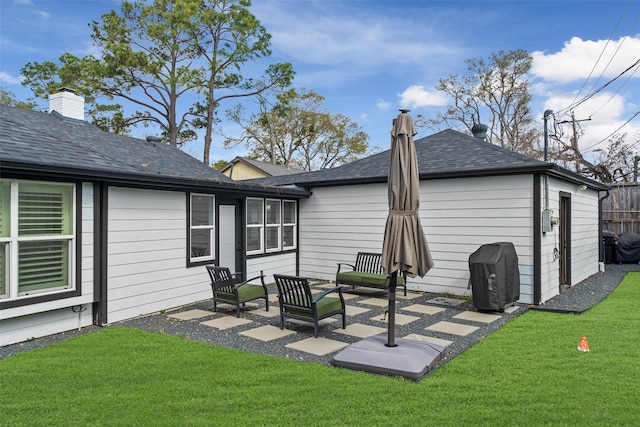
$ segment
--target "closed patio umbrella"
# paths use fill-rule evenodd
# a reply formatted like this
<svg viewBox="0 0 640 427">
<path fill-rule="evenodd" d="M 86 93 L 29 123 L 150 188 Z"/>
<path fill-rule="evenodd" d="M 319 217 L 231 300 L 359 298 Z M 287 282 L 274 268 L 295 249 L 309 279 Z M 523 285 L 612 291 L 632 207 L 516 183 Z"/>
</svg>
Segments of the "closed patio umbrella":
<svg viewBox="0 0 640 427">
<path fill-rule="evenodd" d="M 382 264 L 385 274 L 390 275 L 388 336 L 386 344 L 382 336 L 372 336 L 352 344 L 334 356 L 333 362 L 335 366 L 387 375 L 398 376 L 417 381 L 424 377 L 443 358 L 444 348 L 437 344 L 405 338 L 401 338 L 395 344 L 395 296 L 398 273 L 405 272 L 409 277 L 424 276 L 434 264 L 419 220 L 419 177 L 415 146 L 413 140 L 415 130 L 407 110 L 400 110 L 401 114 L 394 121 L 391 143 L 391 157 L 388 181 L 389 205 L 389 213 L 386 225 L 382 253 Z"/>
<path fill-rule="evenodd" d="M 385 228 L 382 252 L 382 266 L 385 274 L 390 275 L 388 338 L 387 346 L 391 347 L 395 346 L 394 336 L 395 326 L 395 293 L 398 272 L 405 273 L 410 277 L 418 276 L 423 277 L 434 265 L 425 235 L 422 228 L 419 216 L 419 174 L 417 158 L 413 137 L 416 132 L 407 109 L 402 111 L 395 120 L 391 133 L 391 155 L 388 179 L 388 190 L 389 212 Z"/>
</svg>

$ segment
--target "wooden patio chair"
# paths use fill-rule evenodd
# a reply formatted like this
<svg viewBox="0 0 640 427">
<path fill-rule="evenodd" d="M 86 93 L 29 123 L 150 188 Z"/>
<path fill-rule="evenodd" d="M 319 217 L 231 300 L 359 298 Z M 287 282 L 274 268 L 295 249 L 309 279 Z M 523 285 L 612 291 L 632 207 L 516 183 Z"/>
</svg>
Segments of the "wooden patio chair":
<svg viewBox="0 0 640 427">
<path fill-rule="evenodd" d="M 280 317 L 281 324 L 280 329 L 284 329 L 284 324 L 285 318 L 289 318 L 307 321 L 311 321 L 314 325 L 314 337 L 318 338 L 318 325 L 319 321 L 325 318 L 339 314 L 342 316 L 342 328 L 346 329 L 346 317 L 345 302 L 342 293 L 342 287 L 335 287 L 324 291 L 316 295 L 312 295 L 308 279 L 303 277 L 274 274 L 274 278 L 277 286 L 279 295 Z M 337 297 L 327 295 L 337 292 Z"/>
<path fill-rule="evenodd" d="M 267 312 L 269 308 L 268 293 L 263 274 L 252 278 L 248 280 L 242 280 L 242 272 L 231 273 L 228 267 L 209 266 L 205 266 L 210 277 L 213 294 L 214 311 L 217 311 L 217 302 L 236 305 L 236 316 L 239 317 L 241 304 L 244 306 L 246 302 L 258 299 L 264 299 Z M 257 280 L 260 279 L 260 284 L 249 283 Z"/>
</svg>

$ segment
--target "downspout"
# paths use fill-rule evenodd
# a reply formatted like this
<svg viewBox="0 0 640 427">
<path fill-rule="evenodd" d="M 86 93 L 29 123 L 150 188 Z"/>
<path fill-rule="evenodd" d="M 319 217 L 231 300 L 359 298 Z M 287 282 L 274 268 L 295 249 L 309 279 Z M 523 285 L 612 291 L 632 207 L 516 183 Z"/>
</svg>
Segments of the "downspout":
<svg viewBox="0 0 640 427">
<path fill-rule="evenodd" d="M 603 232 L 603 201 L 610 196 L 610 190 L 606 190 L 604 197 L 599 197 L 598 214 L 599 221 L 598 222 L 598 238 L 600 239 L 599 252 L 599 262 L 604 263 L 605 261 L 605 254 L 604 239 L 602 238 Z"/>
<path fill-rule="evenodd" d="M 549 140 L 548 131 L 548 118 L 553 115 L 553 110 L 546 110 L 543 115 L 544 121 L 544 162 L 548 162 L 548 145 Z M 549 204 L 548 174 L 545 173 L 544 177 L 545 197 L 544 209 L 548 211 Z"/>
<path fill-rule="evenodd" d="M 93 306 L 94 324 L 98 326 L 102 326 L 108 323 L 108 311 L 107 307 L 108 303 L 107 297 L 108 275 L 108 266 L 107 259 L 108 243 L 107 239 L 108 231 L 108 217 L 107 213 L 108 205 L 108 196 L 109 186 L 103 182 L 94 184 L 94 202 L 95 206 L 94 211 L 94 302 Z"/>
<path fill-rule="evenodd" d="M 542 221 L 541 214 L 541 203 L 540 174 L 534 174 L 533 177 L 533 258 L 533 305 L 539 305 L 541 300 L 542 276 L 542 229 L 541 225 Z"/>
</svg>

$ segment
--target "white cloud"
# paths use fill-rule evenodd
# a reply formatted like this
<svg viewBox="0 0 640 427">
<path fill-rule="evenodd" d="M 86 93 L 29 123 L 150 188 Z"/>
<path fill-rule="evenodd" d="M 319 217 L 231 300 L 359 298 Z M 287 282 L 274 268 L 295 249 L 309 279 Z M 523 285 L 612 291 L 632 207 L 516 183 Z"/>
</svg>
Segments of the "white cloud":
<svg viewBox="0 0 640 427">
<path fill-rule="evenodd" d="M 536 51 L 531 54 L 533 61 L 530 73 L 547 81 L 552 81 L 558 83 L 566 83 L 586 80 L 591 73 L 591 79 L 596 79 L 601 75 L 608 80 L 618 75 L 640 58 L 640 38 L 634 37 L 628 37 L 615 41 L 597 40 L 599 41 L 583 40 L 578 37 L 573 37 L 559 52 L 551 53 Z M 636 77 L 640 77 L 639 73 Z"/>
<path fill-rule="evenodd" d="M 18 84 L 22 81 L 20 77 L 14 77 L 9 74 L 5 72 L 0 72 L 0 80 L 1 82 L 13 85 L 14 84 Z"/>
<path fill-rule="evenodd" d="M 624 97 L 618 94 L 606 93 L 601 93 L 580 104 L 573 112 L 573 117 L 575 118 L 579 141 L 579 146 L 584 153 L 591 152 L 595 149 L 606 147 L 608 138 L 615 133 L 628 133 L 627 142 L 631 142 L 636 136 L 640 130 L 633 122 L 624 124 L 632 115 Z M 557 113 L 572 102 L 575 97 L 573 93 L 551 94 L 544 104 L 544 110 L 549 109 L 556 112 L 556 121 L 565 123 L 558 123 L 562 132 L 562 138 L 572 138 L 573 130 L 569 111 L 560 116 Z"/>
<path fill-rule="evenodd" d="M 283 57 L 292 62 L 299 73 L 313 72 L 321 69 L 326 72 L 336 68 L 342 73 L 348 72 L 353 79 L 384 72 L 392 75 L 425 72 L 434 72 L 435 64 L 445 64 L 467 56 L 464 45 L 421 21 L 406 16 L 400 17 L 371 13 L 365 8 L 360 8 L 349 2 L 313 2 L 264 1 L 252 5 L 252 11 L 269 31 L 274 55 Z M 411 26 L 411 38 L 405 32 Z M 313 68 L 306 71 L 305 66 Z"/>
<path fill-rule="evenodd" d="M 592 118 L 592 121 L 607 123 L 619 120 L 626 110 L 624 97 L 619 94 L 614 94 L 606 92 L 602 92 L 592 97 L 578 106 L 573 111 L 576 119 Z M 563 93 L 561 94 L 553 94 L 548 97 L 544 104 L 544 108 L 553 110 L 555 112 L 559 112 L 574 101 L 575 95 L 571 93 Z"/>
<path fill-rule="evenodd" d="M 390 109 L 391 105 L 390 103 L 384 100 L 380 99 L 376 102 L 376 106 L 377 110 L 382 111 L 387 111 Z"/>
<path fill-rule="evenodd" d="M 415 108 L 431 106 L 443 106 L 447 104 L 447 98 L 438 92 L 426 90 L 422 85 L 414 85 L 409 87 L 402 93 L 398 95 L 400 98 L 400 105 L 403 107 Z"/>
</svg>

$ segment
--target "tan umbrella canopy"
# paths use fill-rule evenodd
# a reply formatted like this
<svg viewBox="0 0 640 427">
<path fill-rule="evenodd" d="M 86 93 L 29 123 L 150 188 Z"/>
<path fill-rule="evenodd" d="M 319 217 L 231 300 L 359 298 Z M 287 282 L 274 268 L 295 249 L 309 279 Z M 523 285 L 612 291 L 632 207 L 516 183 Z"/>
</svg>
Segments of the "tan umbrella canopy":
<svg viewBox="0 0 640 427">
<path fill-rule="evenodd" d="M 419 216 L 419 174 L 417 158 L 413 137 L 416 132 L 407 109 L 402 111 L 395 120 L 391 134 L 391 155 L 388 179 L 388 190 L 389 212 L 386 224 L 382 252 L 382 266 L 385 274 L 390 275 L 388 338 L 387 346 L 391 347 L 395 346 L 394 336 L 395 326 L 395 292 L 398 272 L 406 273 L 409 277 L 424 276 L 434 265 L 422 227 Z"/>
<path fill-rule="evenodd" d="M 413 137 L 416 133 L 410 116 L 405 109 L 401 111 L 394 123 L 391 133 L 391 155 L 388 179 L 388 190 L 389 212 L 386 224 L 382 252 L 382 261 L 385 274 L 390 274 L 394 272 L 406 272 L 408 276 L 413 277 L 417 276 L 423 277 L 434 265 L 425 235 L 424 235 L 419 216 L 419 172 L 416 151 Z"/>
</svg>

